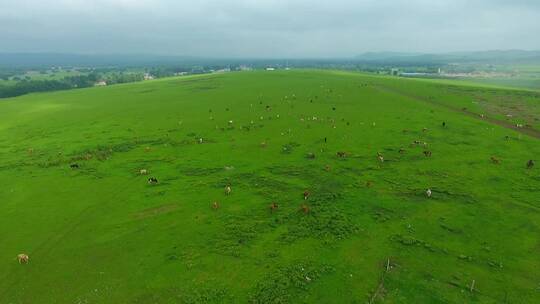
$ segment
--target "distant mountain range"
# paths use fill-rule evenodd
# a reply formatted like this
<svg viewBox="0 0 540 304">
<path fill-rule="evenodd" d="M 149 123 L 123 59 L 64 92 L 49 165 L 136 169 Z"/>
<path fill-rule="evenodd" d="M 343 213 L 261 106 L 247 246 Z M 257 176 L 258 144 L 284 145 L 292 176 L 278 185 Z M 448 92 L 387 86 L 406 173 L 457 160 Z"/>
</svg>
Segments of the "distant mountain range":
<svg viewBox="0 0 540 304">
<path fill-rule="evenodd" d="M 423 53 L 378 52 L 369 52 L 355 57 L 356 60 L 366 62 L 393 63 L 416 63 L 420 64 L 433 63 L 443 64 L 458 63 L 475 63 L 498 64 L 527 63 L 533 63 L 540 64 L 540 51 L 510 50 L 491 50 L 489 51 L 467 52 L 454 52 L 437 54 Z"/>
<path fill-rule="evenodd" d="M 0 53 L 0 67 L 80 66 L 100 67 L 109 66 L 148 66 L 181 64 L 200 65 L 243 63 L 248 63 L 256 65 L 273 64 L 287 60 L 286 58 L 280 59 L 273 59 L 237 58 L 233 59 L 221 58 L 207 58 L 184 56 L 171 56 L 144 54 L 137 55 L 116 54 L 112 55 L 100 54 L 91 55 L 79 54 L 45 53 Z M 324 63 L 328 64 L 351 63 L 364 63 L 368 65 L 436 65 L 457 63 L 500 64 L 533 64 L 540 65 L 540 51 L 508 50 L 492 50 L 494 51 L 462 52 L 440 53 L 439 54 L 427 53 L 383 52 L 371 52 L 362 54 L 353 58 L 317 59 L 290 59 L 291 64 L 304 67 L 315 66 Z"/>
<path fill-rule="evenodd" d="M 146 55 L 146 54 L 137 55 L 115 54 L 97 54 L 93 55 L 79 54 L 45 53 L 0 53 L 0 66 L 32 67 L 41 66 L 106 66 L 155 65 L 171 63 L 188 62 L 195 62 L 199 60 L 193 57 L 181 56 Z"/>
</svg>

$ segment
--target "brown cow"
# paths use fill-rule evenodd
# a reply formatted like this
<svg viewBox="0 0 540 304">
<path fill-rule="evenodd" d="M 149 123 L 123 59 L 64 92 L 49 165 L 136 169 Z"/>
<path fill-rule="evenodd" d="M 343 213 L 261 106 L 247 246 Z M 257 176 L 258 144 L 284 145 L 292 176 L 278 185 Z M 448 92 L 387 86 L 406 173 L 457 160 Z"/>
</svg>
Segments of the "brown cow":
<svg viewBox="0 0 540 304">
<path fill-rule="evenodd" d="M 343 158 L 347 157 L 347 152 L 342 151 L 338 151 L 336 154 L 339 158 Z"/>
<path fill-rule="evenodd" d="M 500 162 L 500 160 L 494 156 L 491 156 L 490 159 L 492 162 L 492 163 L 497 164 L 501 163 Z"/>
<path fill-rule="evenodd" d="M 271 203 L 269 207 L 271 212 L 273 212 L 277 210 L 279 206 L 278 205 L 276 202 L 272 202 L 274 203 Z"/>
<path fill-rule="evenodd" d="M 308 205 L 307 204 L 303 204 L 300 206 L 300 210 L 305 214 L 309 213 L 310 211 L 310 209 Z"/>
<path fill-rule="evenodd" d="M 529 169 L 533 168 L 535 164 L 533 160 L 529 160 L 527 163 L 527 168 Z"/>
<path fill-rule="evenodd" d="M 212 207 L 215 211 L 216 210 L 220 208 L 220 206 L 218 202 L 216 200 L 214 203 L 213 201 Z"/>
<path fill-rule="evenodd" d="M 304 200 L 307 200 L 309 197 L 310 196 L 310 192 L 307 190 L 305 190 L 303 194 L 304 196 Z"/>
</svg>

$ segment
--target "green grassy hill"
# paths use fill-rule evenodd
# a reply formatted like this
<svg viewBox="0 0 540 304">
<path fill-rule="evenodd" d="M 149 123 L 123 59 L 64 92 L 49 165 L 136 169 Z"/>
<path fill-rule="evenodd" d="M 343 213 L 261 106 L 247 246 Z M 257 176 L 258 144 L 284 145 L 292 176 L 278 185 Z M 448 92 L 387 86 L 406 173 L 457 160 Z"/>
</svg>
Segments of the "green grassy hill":
<svg viewBox="0 0 540 304">
<path fill-rule="evenodd" d="M 540 303 L 540 93 L 497 89 L 327 71 L 278 71 L 274 72 L 248 72 L 166 79 L 124 85 L 38 94 L 0 101 L 0 303 L 409 303 Z M 22 265 L 15 260 L 18 253 L 28 253 L 30 262 Z M 525 168 L 529 159 L 537 160 L 535 168 Z M 148 177 L 157 177 L 159 184 L 147 184 Z M 233 192 L 228 197 L 223 189 L 230 184 Z M 306 201 L 302 195 L 307 188 L 311 194 Z M 272 202 L 279 204 L 277 210 L 269 210 Z M 149 175 L 139 175 L 141 168 L 149 171 Z M 346 152 L 346 157 L 337 157 L 336 152 Z M 429 199 L 424 192 L 433 190 Z"/>
</svg>

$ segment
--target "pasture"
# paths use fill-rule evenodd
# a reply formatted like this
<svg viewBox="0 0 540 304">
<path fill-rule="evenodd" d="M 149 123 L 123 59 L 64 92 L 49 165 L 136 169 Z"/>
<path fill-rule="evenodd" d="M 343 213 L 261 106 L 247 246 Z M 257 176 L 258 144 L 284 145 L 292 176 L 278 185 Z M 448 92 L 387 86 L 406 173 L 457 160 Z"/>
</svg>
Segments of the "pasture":
<svg viewBox="0 0 540 304">
<path fill-rule="evenodd" d="M 267 72 L 259 71 L 183 77 L 104 87 L 28 95 L 0 101 L 0 303 L 446 303 L 540 303 L 540 96 L 537 92 L 468 86 L 332 71 L 300 70 Z M 17 254 L 28 253 L 29 263 L 17 263 Z M 532 169 L 525 166 L 530 159 L 537 163 Z M 147 183 L 152 176 L 158 183 Z"/>
</svg>

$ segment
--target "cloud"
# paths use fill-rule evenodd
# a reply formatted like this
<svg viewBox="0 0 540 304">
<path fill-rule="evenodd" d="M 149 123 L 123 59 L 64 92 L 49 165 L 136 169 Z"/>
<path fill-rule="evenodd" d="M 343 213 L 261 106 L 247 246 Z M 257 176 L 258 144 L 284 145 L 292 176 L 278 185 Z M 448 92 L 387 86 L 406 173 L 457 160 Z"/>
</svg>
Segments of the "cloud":
<svg viewBox="0 0 540 304">
<path fill-rule="evenodd" d="M 92 53 L 151 53 L 227 57 L 336 57 L 353 56 L 361 52 L 383 50 L 436 52 L 451 51 L 519 48 L 528 49 L 540 49 L 540 40 L 536 36 L 540 29 L 540 1 L 524 0 L 338 0 L 331 1 L 311 0 L 120 0 L 1 0 L 0 5 L 0 51 L 42 51 Z"/>
</svg>

